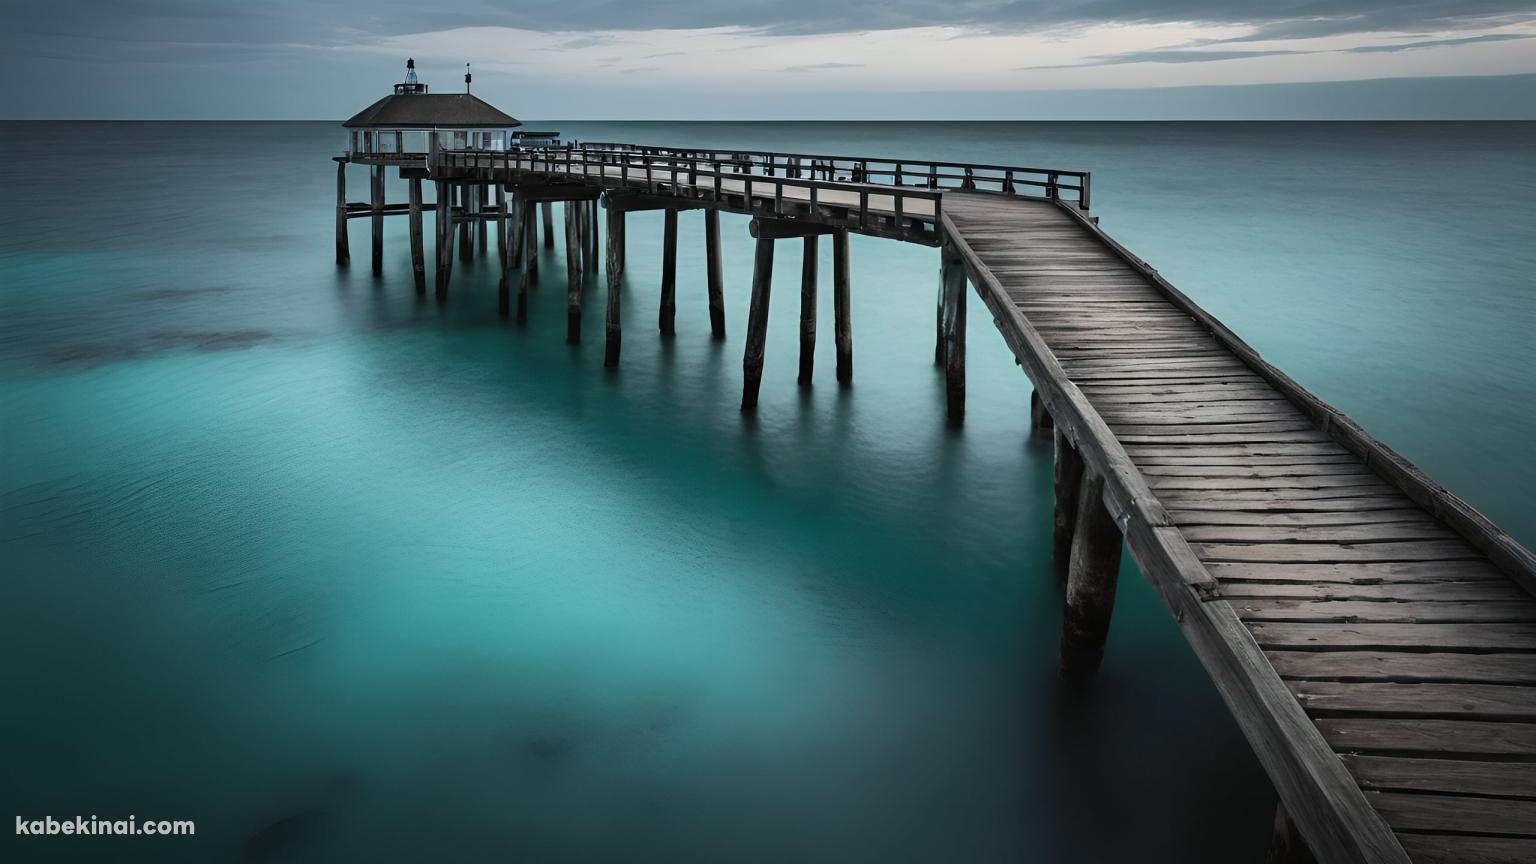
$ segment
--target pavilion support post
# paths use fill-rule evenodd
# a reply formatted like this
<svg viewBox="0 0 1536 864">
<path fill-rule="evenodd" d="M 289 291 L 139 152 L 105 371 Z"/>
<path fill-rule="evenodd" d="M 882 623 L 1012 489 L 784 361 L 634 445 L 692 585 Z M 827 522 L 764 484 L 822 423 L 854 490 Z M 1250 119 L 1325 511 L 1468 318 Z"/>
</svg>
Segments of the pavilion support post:
<svg viewBox="0 0 1536 864">
<path fill-rule="evenodd" d="M 573 345 L 580 343 L 581 325 L 582 282 L 583 277 L 580 258 L 580 202 L 566 201 L 563 206 L 565 217 L 565 237 L 568 291 L 568 328 L 566 342 Z"/>
<path fill-rule="evenodd" d="M 1044 405 L 1037 391 L 1031 393 L 1031 430 L 1037 432 L 1053 428 L 1053 420 L 1048 410 Z"/>
<path fill-rule="evenodd" d="M 966 275 L 958 255 L 952 248 L 944 248 L 942 255 L 941 280 L 944 293 L 943 302 L 944 350 L 947 416 L 952 423 L 963 422 L 965 406 L 966 314 L 967 283 Z"/>
<path fill-rule="evenodd" d="M 811 385 L 813 376 L 816 330 L 818 258 L 818 236 L 812 235 L 803 238 L 799 331 L 799 366 L 797 382 L 799 386 L 806 387 Z"/>
<path fill-rule="evenodd" d="M 658 322 L 660 333 L 669 337 L 675 334 L 677 247 L 678 212 L 674 209 L 664 209 L 663 251 L 659 317 Z"/>
<path fill-rule="evenodd" d="M 616 368 L 619 364 L 622 337 L 620 308 L 623 271 L 624 211 L 611 207 L 606 209 L 607 233 L 606 273 L 607 279 L 607 303 L 605 323 L 605 344 L 604 367 Z"/>
<path fill-rule="evenodd" d="M 1081 483 L 1065 599 L 1061 643 L 1061 674 L 1066 680 L 1081 683 L 1093 678 L 1101 662 L 1112 613 L 1123 544 L 1123 535 L 1103 502 L 1104 479 L 1090 470 L 1085 470 Z"/>
<path fill-rule="evenodd" d="M 1277 803 L 1272 840 L 1265 858 L 1265 864 L 1317 864 L 1317 860 L 1309 848 L 1283 803 Z"/>
<path fill-rule="evenodd" d="M 425 293 L 426 287 L 424 252 L 422 202 L 422 181 L 418 178 L 413 178 L 408 181 L 409 199 L 409 241 L 415 291 L 419 294 Z"/>
<path fill-rule="evenodd" d="M 348 219 L 346 195 L 346 162 L 337 162 L 336 237 L 336 265 L 343 267 L 350 266 L 350 256 L 348 232 Z"/>
<path fill-rule="evenodd" d="M 458 184 L 455 186 L 458 195 L 460 215 L 458 244 L 460 244 L 459 255 L 461 261 L 467 263 L 472 262 L 474 255 L 473 217 L 477 208 L 475 204 L 476 200 L 472 194 L 472 187 L 468 184 Z"/>
<path fill-rule="evenodd" d="M 453 186 L 445 181 L 437 181 L 436 186 L 436 246 L 435 250 L 437 258 L 435 292 L 437 297 L 442 298 L 446 297 L 452 270 L 454 234 L 453 227 Z"/>
<path fill-rule="evenodd" d="M 370 168 L 371 225 L 371 255 L 372 271 L 375 275 L 383 273 L 383 234 L 385 197 L 384 166 L 377 165 Z"/>
<path fill-rule="evenodd" d="M 773 266 L 774 240 L 759 238 L 756 242 L 750 304 L 743 364 L 744 374 L 744 386 L 741 407 L 742 413 L 752 413 L 757 406 L 762 375 Z"/>
<path fill-rule="evenodd" d="M 1060 430 L 1056 430 L 1054 438 L 1055 455 L 1054 464 L 1054 499 L 1052 561 L 1053 569 L 1059 584 L 1066 585 L 1069 575 L 1073 537 L 1076 524 L 1084 465 L 1080 454 L 1069 439 Z"/>
<path fill-rule="evenodd" d="M 489 203 L 489 188 L 487 184 L 479 184 L 472 188 L 475 199 L 474 209 L 477 215 L 483 214 Z M 485 257 L 488 253 L 488 225 L 484 218 L 477 220 L 478 244 L 478 252 L 481 257 Z"/>
<path fill-rule="evenodd" d="M 839 229 L 833 235 L 833 287 L 836 370 L 836 379 L 841 384 L 851 384 L 853 371 L 852 356 L 850 265 L 848 247 L 849 237 L 847 229 Z"/>
<path fill-rule="evenodd" d="M 552 202 L 544 201 L 540 206 L 542 212 L 543 230 L 543 246 L 547 249 L 554 249 L 553 208 Z"/>
<path fill-rule="evenodd" d="M 705 228 L 708 300 L 712 339 L 724 339 L 726 334 L 723 292 L 723 265 L 721 251 L 719 211 L 707 208 L 704 212 Z"/>
</svg>

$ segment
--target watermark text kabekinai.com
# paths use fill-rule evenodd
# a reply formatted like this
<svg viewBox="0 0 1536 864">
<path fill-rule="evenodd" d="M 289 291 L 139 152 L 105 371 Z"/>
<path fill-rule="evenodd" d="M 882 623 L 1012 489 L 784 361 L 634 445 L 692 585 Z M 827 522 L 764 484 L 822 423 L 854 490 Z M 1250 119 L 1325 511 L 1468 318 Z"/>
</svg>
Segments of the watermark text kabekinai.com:
<svg viewBox="0 0 1536 864">
<path fill-rule="evenodd" d="M 77 816 L 72 819 L 59 820 L 52 817 L 28 820 L 20 816 L 16 816 L 16 835 L 85 835 L 89 836 L 112 835 L 140 836 L 153 835 L 195 835 L 195 826 L 192 820 L 139 820 L 131 814 L 127 819 L 113 820 L 98 819 L 95 815 L 88 818 Z"/>
</svg>

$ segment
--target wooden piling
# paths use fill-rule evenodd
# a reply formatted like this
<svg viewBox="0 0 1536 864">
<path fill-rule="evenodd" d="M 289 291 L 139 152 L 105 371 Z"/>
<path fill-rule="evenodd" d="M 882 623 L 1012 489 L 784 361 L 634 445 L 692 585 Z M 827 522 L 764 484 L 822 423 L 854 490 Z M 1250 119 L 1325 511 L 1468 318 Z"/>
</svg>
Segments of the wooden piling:
<svg viewBox="0 0 1536 864">
<path fill-rule="evenodd" d="M 348 232 L 348 219 L 346 195 L 346 162 L 338 161 L 337 166 L 336 236 L 336 265 L 343 267 L 350 266 L 350 256 Z"/>
<path fill-rule="evenodd" d="M 472 262 L 474 255 L 473 215 L 476 209 L 473 204 L 475 198 L 471 193 L 471 186 L 467 184 L 456 184 L 455 188 L 457 193 L 461 218 L 459 222 L 459 257 L 461 261 L 467 263 Z"/>
<path fill-rule="evenodd" d="M 773 265 L 774 243 L 773 239 L 758 239 L 756 242 L 750 304 L 743 364 L 744 382 L 741 411 L 747 413 L 754 411 L 757 405 L 762 374 Z"/>
<path fill-rule="evenodd" d="M 1069 576 L 1073 535 L 1076 524 L 1083 470 L 1083 461 L 1081 455 L 1061 430 L 1056 430 L 1054 438 L 1054 495 L 1052 565 L 1059 584 L 1065 585 Z"/>
<path fill-rule="evenodd" d="M 552 202 L 548 201 L 543 201 L 540 206 L 542 212 L 543 230 L 543 246 L 547 249 L 554 249 L 553 209 Z"/>
<path fill-rule="evenodd" d="M 601 233 L 599 229 L 598 200 L 587 201 L 586 208 L 588 229 L 587 244 L 586 270 L 596 276 L 599 258 L 601 250 Z"/>
<path fill-rule="evenodd" d="M 516 242 L 522 251 L 519 274 L 515 321 L 519 324 L 525 324 L 528 316 L 529 288 L 537 279 L 538 255 L 532 230 L 532 226 L 538 215 L 533 203 L 525 200 L 520 200 L 517 209 L 517 219 L 513 229 L 518 232 Z"/>
<path fill-rule="evenodd" d="M 425 293 L 426 287 L 423 229 L 422 200 L 422 181 L 418 178 L 412 178 L 408 181 L 409 197 L 409 241 L 415 290 L 419 294 Z"/>
<path fill-rule="evenodd" d="M 381 274 L 383 267 L 383 234 L 385 197 L 384 166 L 380 165 L 370 167 L 371 229 L 371 249 L 372 271 L 375 275 Z"/>
<path fill-rule="evenodd" d="M 1031 429 L 1036 432 L 1053 428 L 1053 421 L 1051 416 L 1039 396 L 1038 391 L 1031 393 Z"/>
<path fill-rule="evenodd" d="M 935 365 L 943 366 L 945 362 L 945 298 L 944 263 L 941 255 L 941 275 L 937 292 L 936 311 L 936 322 Z"/>
<path fill-rule="evenodd" d="M 675 335 L 676 289 L 678 213 L 676 209 L 664 209 L 663 252 L 659 317 L 658 321 L 660 333 L 669 337 Z"/>
<path fill-rule="evenodd" d="M 943 305 L 944 349 L 947 415 L 950 421 L 956 423 L 963 421 L 965 396 L 966 311 L 967 285 L 966 274 L 957 254 L 947 246 L 942 253 L 941 280 L 944 292 Z"/>
<path fill-rule="evenodd" d="M 495 187 L 495 201 L 497 213 L 495 220 L 497 243 L 498 261 L 504 274 L 507 268 L 509 217 L 508 197 L 503 186 L 498 183 Z"/>
<path fill-rule="evenodd" d="M 1265 864 L 1317 864 L 1317 860 L 1308 847 L 1297 826 L 1282 802 L 1277 804 L 1271 843 L 1265 858 Z"/>
<path fill-rule="evenodd" d="M 852 375 L 851 296 L 848 242 L 848 230 L 839 228 L 833 235 L 833 287 L 836 371 L 836 379 L 841 384 L 851 383 Z"/>
<path fill-rule="evenodd" d="M 607 278 L 607 304 L 605 322 L 605 343 L 604 366 L 608 368 L 616 368 L 619 363 L 622 337 L 620 312 L 623 265 L 622 258 L 624 211 L 609 207 L 606 211 L 607 235 L 606 274 Z"/>
<path fill-rule="evenodd" d="M 452 186 L 445 181 L 436 181 L 436 216 L 435 220 L 436 238 L 435 248 L 436 266 L 435 293 L 438 298 L 446 298 L 448 285 L 451 277 L 454 235 L 453 230 Z"/>
<path fill-rule="evenodd" d="M 566 342 L 573 345 L 580 343 L 581 321 L 582 284 L 580 225 L 580 201 L 565 201 L 563 206 L 565 218 L 565 237 L 568 292 L 568 328 Z"/>
<path fill-rule="evenodd" d="M 510 246 L 508 253 L 502 256 L 501 277 L 498 284 L 498 312 L 503 317 L 510 315 L 510 285 L 512 269 L 512 261 L 516 258 L 522 258 L 522 248 L 527 234 L 521 223 L 526 217 L 527 206 L 517 206 L 511 221 L 510 237 L 501 233 L 502 246 Z M 519 268 L 519 323 L 523 320 L 526 313 L 526 299 L 522 290 L 527 281 L 521 277 L 524 268 Z"/>
<path fill-rule="evenodd" d="M 476 214 L 483 214 L 489 203 L 489 188 L 487 184 L 478 184 L 474 187 L 475 209 Z M 476 227 L 478 238 L 478 252 L 481 257 L 487 256 L 488 250 L 488 225 L 484 219 L 478 219 Z"/>
<path fill-rule="evenodd" d="M 1121 532 L 1103 502 L 1104 481 L 1101 475 L 1086 469 L 1081 483 L 1064 606 L 1061 645 L 1061 675 L 1070 681 L 1083 682 L 1093 677 L 1101 662 L 1114 604 L 1123 540 Z"/>
<path fill-rule="evenodd" d="M 816 331 L 818 256 L 818 237 L 813 235 L 803 238 L 799 332 L 799 368 L 797 381 L 799 386 L 806 387 L 812 385 Z"/>
<path fill-rule="evenodd" d="M 726 334 L 723 292 L 723 264 L 721 256 L 719 211 L 707 208 L 704 212 L 705 229 L 708 301 L 712 339 L 724 339 Z"/>
</svg>

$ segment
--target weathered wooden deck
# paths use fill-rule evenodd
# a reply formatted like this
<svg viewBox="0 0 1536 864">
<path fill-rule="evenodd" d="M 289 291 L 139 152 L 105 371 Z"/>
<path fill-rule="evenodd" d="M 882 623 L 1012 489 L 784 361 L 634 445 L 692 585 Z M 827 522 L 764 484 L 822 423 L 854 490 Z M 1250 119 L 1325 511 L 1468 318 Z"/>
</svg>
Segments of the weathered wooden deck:
<svg viewBox="0 0 1536 864">
<path fill-rule="evenodd" d="M 945 232 L 1009 343 L 1029 371 L 1061 431 L 1093 470 L 1107 475 L 1105 502 L 1126 532 L 1130 551 L 1167 600 L 1314 849 L 1326 860 L 1381 860 L 1513 862 L 1536 862 L 1536 601 L 1488 552 L 1520 571 L 1520 550 L 1485 523 L 1470 541 L 1443 514 L 1464 520 L 1470 510 L 1429 485 L 1416 497 L 1399 488 L 1406 467 L 1383 447 L 1329 434 L 1329 415 L 1276 385 L 1269 368 L 1234 350 L 1194 307 L 1117 249 L 1093 224 L 1054 202 L 948 192 L 943 203 Z"/>
<path fill-rule="evenodd" d="M 351 159 L 375 166 L 372 204 L 348 204 L 338 171 L 338 263 L 346 263 L 346 219 L 373 218 L 375 270 L 380 266 L 382 216 L 410 212 L 418 290 L 424 290 L 420 181 L 430 177 L 438 186 L 438 293 L 445 296 L 456 225 L 496 221 L 503 255 L 502 312 L 516 281 L 520 321 L 538 258 L 518 251 L 536 240 L 534 206 L 543 206 L 545 244 L 553 240 L 548 201 L 565 201 L 570 336 L 579 340 L 583 273 L 597 271 L 597 199 L 608 209 L 606 365 L 618 364 L 625 211 L 659 209 L 666 212 L 660 325 L 668 334 L 675 300 L 676 211 L 705 209 L 712 330 L 723 337 L 717 210 L 751 215 L 757 252 L 745 350 L 743 411 L 756 407 L 776 239 L 803 239 L 801 382 L 809 384 L 815 340 L 816 238 L 833 234 L 838 381 L 850 378 L 848 232 L 942 247 L 937 359 L 945 368 L 951 418 L 964 416 L 965 283 L 973 285 L 1036 390 L 1038 423 L 1054 428 L 1056 455 L 1055 559 L 1064 584 L 1063 672 L 1092 675 L 1110 623 L 1121 538 L 1173 614 L 1259 757 L 1281 798 L 1277 851 L 1297 834 L 1322 862 L 1536 862 L 1536 559 L 1495 525 L 1277 369 L 1100 229 L 1087 212 L 1088 174 L 1042 169 L 597 145 L 589 149 L 435 153 L 419 160 Z M 407 212 L 383 201 L 382 164 L 411 172 L 412 198 Z M 487 183 L 511 194 L 518 207 L 485 205 Z"/>
</svg>

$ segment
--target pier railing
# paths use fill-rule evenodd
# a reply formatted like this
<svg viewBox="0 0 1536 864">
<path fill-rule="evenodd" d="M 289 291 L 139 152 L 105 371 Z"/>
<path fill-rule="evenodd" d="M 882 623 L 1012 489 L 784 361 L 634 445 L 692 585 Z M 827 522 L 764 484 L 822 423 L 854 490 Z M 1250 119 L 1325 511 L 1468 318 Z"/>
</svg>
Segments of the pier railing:
<svg viewBox="0 0 1536 864">
<path fill-rule="evenodd" d="M 516 148 L 502 151 L 466 150 L 436 150 L 429 161 L 429 169 L 486 169 L 563 175 L 630 189 L 642 188 L 649 194 L 664 193 L 686 198 L 706 198 L 717 201 L 739 196 L 748 212 L 787 216 L 809 212 L 821 218 L 842 211 L 859 230 L 871 233 L 906 234 L 917 228 L 936 237 L 942 209 L 942 187 L 857 182 L 804 171 L 769 173 L 767 162 L 748 167 L 716 153 L 649 152 L 639 149 L 622 150 L 611 147 Z"/>
<path fill-rule="evenodd" d="M 1035 196 L 1058 200 L 1066 192 L 1084 211 L 1090 207 L 1091 173 L 1051 168 L 921 160 L 781 152 L 658 147 L 606 142 L 582 143 L 584 150 L 703 159 L 729 167 L 734 172 L 773 176 L 806 177 L 871 184 L 936 189 L 966 189 L 998 192 L 1010 195 L 1027 195 L 1026 190 L 1039 190 Z"/>
</svg>

